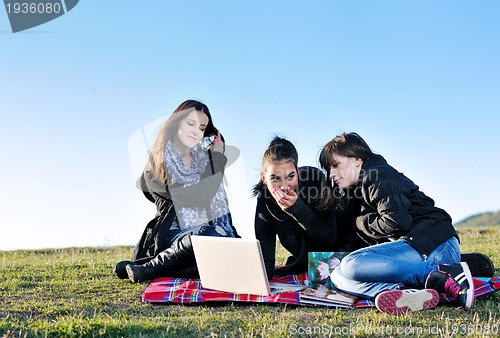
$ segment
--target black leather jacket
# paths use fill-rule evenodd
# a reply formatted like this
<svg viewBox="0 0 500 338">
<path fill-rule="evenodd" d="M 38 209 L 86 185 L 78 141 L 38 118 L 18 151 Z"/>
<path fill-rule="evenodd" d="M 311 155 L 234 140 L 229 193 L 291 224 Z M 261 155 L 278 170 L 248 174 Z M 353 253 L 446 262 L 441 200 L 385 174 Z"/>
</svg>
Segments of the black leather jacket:
<svg viewBox="0 0 500 338">
<path fill-rule="evenodd" d="M 389 165 L 382 156 L 377 156 L 363 162 L 360 179 L 354 195 L 361 200 L 361 213 L 356 219 L 356 224 L 360 235 L 370 244 L 378 243 L 393 239 L 403 239 L 423 255 L 427 255 L 434 250 L 436 246 L 452 237 L 458 237 L 449 214 L 434 205 L 434 201 L 423 193 L 412 181 Z"/>
</svg>

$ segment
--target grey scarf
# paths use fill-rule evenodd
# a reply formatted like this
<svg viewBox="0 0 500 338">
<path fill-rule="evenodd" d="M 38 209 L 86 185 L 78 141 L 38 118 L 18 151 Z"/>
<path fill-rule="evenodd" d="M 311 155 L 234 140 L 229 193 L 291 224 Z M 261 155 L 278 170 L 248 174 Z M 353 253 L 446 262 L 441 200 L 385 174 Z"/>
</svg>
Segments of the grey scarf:
<svg viewBox="0 0 500 338">
<path fill-rule="evenodd" d="M 208 153 L 198 145 L 191 149 L 191 169 L 187 166 L 178 150 L 173 145 L 171 141 L 167 141 L 165 148 L 165 166 L 169 183 L 180 184 L 185 187 L 195 185 L 199 183 L 207 165 L 209 160 Z M 229 223 L 229 217 L 228 200 L 222 182 L 212 201 L 207 201 L 207 216 L 213 223 L 232 233 L 231 227 Z M 180 229 L 191 229 L 197 226 L 198 219 L 202 208 L 194 207 L 175 207 Z"/>
</svg>

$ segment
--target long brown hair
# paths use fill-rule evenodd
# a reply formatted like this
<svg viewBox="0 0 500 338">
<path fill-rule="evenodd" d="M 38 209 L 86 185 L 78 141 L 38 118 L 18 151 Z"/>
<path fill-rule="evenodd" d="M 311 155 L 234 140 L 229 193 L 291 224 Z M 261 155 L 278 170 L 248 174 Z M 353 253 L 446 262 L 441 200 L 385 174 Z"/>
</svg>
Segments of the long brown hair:
<svg viewBox="0 0 500 338">
<path fill-rule="evenodd" d="M 158 135 L 151 149 L 146 167 L 153 174 L 153 178 L 166 184 L 167 180 L 165 168 L 165 145 L 168 140 L 172 140 L 178 129 L 181 120 L 188 116 L 193 111 L 200 111 L 206 114 L 209 120 L 208 124 L 204 132 L 204 137 L 214 135 L 218 132 L 213 123 L 209 108 L 204 104 L 195 100 L 187 100 L 180 104 L 159 130 Z"/>
</svg>

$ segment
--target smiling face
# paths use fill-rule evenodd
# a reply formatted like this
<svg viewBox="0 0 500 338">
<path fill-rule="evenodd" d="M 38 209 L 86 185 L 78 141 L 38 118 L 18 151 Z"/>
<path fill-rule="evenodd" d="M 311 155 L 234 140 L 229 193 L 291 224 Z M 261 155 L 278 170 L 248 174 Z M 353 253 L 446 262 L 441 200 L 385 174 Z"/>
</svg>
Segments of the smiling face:
<svg viewBox="0 0 500 338">
<path fill-rule="evenodd" d="M 179 122 L 178 130 L 173 139 L 173 143 L 176 148 L 182 153 L 188 151 L 194 147 L 203 139 L 204 133 L 209 121 L 208 116 L 204 113 L 200 111 L 193 110 L 192 112 Z"/>
<path fill-rule="evenodd" d="M 286 191 L 289 189 L 296 190 L 298 183 L 298 175 L 297 170 L 294 164 L 291 160 L 285 160 L 283 161 L 267 163 L 267 164 L 263 169 L 261 173 L 261 177 L 263 181 L 266 185 L 269 191 L 271 191 L 276 188 Z"/>
<path fill-rule="evenodd" d="M 329 177 L 334 180 L 335 184 L 339 186 L 339 188 L 343 189 L 352 186 L 356 186 L 358 182 L 363 161 L 359 158 L 342 156 L 336 153 L 332 153 L 331 158 L 331 164 L 329 169 L 330 173 Z"/>
</svg>

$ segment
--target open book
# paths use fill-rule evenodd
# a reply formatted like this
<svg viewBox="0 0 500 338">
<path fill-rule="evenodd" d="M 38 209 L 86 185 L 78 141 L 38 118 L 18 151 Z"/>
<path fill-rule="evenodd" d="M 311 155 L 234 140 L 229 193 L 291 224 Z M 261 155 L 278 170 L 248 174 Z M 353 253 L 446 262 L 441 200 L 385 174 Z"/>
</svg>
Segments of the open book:
<svg viewBox="0 0 500 338">
<path fill-rule="evenodd" d="M 317 284 L 327 285 L 330 288 L 335 288 L 334 284 L 330 281 L 330 276 L 333 270 L 339 265 L 341 261 L 349 252 L 308 252 L 308 286 L 310 287 Z"/>
<path fill-rule="evenodd" d="M 327 306 L 334 307 L 344 307 L 348 308 L 352 307 L 356 299 L 356 297 L 342 292 L 338 290 L 333 289 L 321 284 L 316 284 L 311 287 L 309 287 L 300 292 L 299 300 L 300 298 L 300 303 L 307 304 Z"/>
</svg>

